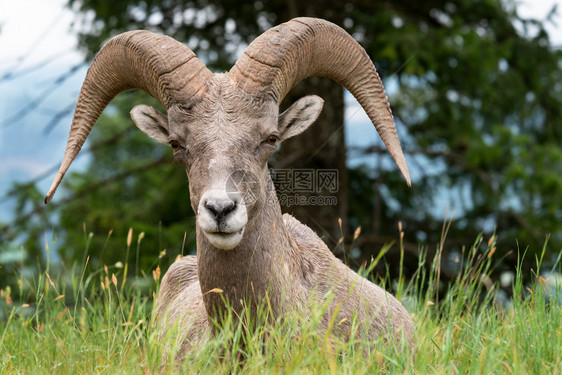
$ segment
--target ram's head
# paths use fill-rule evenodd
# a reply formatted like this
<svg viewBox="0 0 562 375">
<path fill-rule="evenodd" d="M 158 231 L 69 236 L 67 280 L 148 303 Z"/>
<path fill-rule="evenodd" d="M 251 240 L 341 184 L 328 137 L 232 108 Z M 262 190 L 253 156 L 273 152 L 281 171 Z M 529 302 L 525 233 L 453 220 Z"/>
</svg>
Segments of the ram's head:
<svg viewBox="0 0 562 375">
<path fill-rule="evenodd" d="M 145 31 L 132 31 L 117 36 L 104 45 L 89 69 L 78 100 L 65 154 L 59 171 L 45 199 L 46 203 L 50 201 L 56 189 L 102 111 L 118 92 L 138 87 L 153 96 L 166 108 L 167 116 L 149 106 L 137 106 L 130 112 L 135 124 L 150 137 L 173 148 L 175 158 L 185 166 L 189 181 L 191 204 L 197 216 L 197 226 L 215 247 L 227 250 L 235 248 L 243 238 L 245 230 L 265 204 L 270 181 L 267 168 L 267 161 L 281 142 L 302 132 L 315 121 L 322 108 L 323 100 L 314 96 L 303 97 L 279 115 L 279 104 L 290 89 L 300 81 L 311 76 L 324 76 L 335 80 L 350 91 L 364 108 L 409 184 L 409 175 L 382 83 L 371 61 L 362 47 L 348 34 L 336 25 L 319 19 L 298 18 L 267 31 L 252 43 L 228 73 L 212 74 L 189 48 L 171 38 Z"/>
</svg>

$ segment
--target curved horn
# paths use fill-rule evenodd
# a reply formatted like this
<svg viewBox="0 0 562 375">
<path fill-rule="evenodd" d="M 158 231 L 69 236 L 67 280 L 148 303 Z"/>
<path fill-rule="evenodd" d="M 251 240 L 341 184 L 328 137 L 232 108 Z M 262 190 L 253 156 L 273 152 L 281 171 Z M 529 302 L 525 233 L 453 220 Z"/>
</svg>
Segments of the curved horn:
<svg viewBox="0 0 562 375">
<path fill-rule="evenodd" d="M 147 92 L 161 103 L 166 109 L 176 103 L 199 99 L 204 95 L 207 81 L 212 74 L 190 49 L 172 38 L 146 31 L 131 31 L 119 35 L 108 41 L 98 53 L 88 71 L 77 102 L 64 156 L 61 165 L 45 198 L 45 204 L 50 201 L 68 168 L 80 150 L 92 128 L 104 109 L 117 94 L 128 89 L 139 88 Z"/>
<path fill-rule="evenodd" d="M 381 80 L 371 60 L 365 51 L 345 30 L 328 21 L 312 18 L 296 18 L 288 22 L 269 29 L 250 44 L 229 73 L 232 83 L 246 92 L 259 97 L 269 97 L 280 103 L 286 94 L 300 81 L 310 76 L 323 76 L 333 79 L 352 93 L 367 113 L 406 180 L 407 184 L 411 186 L 408 167 L 399 142 L 388 100 Z"/>
</svg>

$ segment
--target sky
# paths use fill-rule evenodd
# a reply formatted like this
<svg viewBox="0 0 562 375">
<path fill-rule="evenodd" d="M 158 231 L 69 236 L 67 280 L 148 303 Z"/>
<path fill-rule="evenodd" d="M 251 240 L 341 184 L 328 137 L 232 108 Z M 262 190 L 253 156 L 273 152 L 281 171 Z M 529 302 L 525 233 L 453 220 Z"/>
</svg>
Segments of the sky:
<svg viewBox="0 0 562 375">
<path fill-rule="evenodd" d="M 77 43 L 72 24 L 76 19 L 75 13 L 65 7 L 67 0 L 0 0 L 0 222 L 8 220 L 14 203 L 3 198 L 14 182 L 25 182 L 42 175 L 59 164 L 63 154 L 72 117 L 71 109 L 77 98 L 87 67 L 81 64 L 84 58 L 77 50 Z M 372 144 L 376 137 L 368 138 L 360 135 L 372 132 L 372 127 L 365 113 L 351 97 L 346 108 L 347 132 L 348 142 L 358 145 Z M 559 14 L 562 14 L 562 0 L 526 0 L 518 2 L 518 13 L 525 18 L 543 19 L 554 4 L 559 4 Z M 562 27 L 547 23 L 547 29 L 555 46 L 562 46 Z M 39 187 L 42 192 L 47 192 L 53 173 L 40 180 Z M 76 160 L 70 171 L 82 169 L 88 159 L 83 157 Z M 47 127 L 54 114 L 65 110 L 56 126 Z M 80 66 L 66 78 L 61 76 L 75 66 Z M 554 19 L 562 25 L 562 15 Z M 61 86 L 54 84 L 58 80 L 64 80 Z"/>
</svg>

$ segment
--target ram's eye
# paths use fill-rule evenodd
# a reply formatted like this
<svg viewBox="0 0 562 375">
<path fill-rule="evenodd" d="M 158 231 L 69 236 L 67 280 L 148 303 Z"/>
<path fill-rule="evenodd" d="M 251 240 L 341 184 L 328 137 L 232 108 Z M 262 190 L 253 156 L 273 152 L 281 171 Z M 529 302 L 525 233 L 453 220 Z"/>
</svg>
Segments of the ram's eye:
<svg viewBox="0 0 562 375">
<path fill-rule="evenodd" d="M 271 145 L 275 145 L 277 143 L 278 139 L 278 137 L 274 135 L 272 135 L 267 138 L 266 142 Z"/>
<path fill-rule="evenodd" d="M 176 151 L 180 149 L 181 145 L 176 141 L 170 141 L 170 143 L 169 143 L 173 150 Z"/>
</svg>

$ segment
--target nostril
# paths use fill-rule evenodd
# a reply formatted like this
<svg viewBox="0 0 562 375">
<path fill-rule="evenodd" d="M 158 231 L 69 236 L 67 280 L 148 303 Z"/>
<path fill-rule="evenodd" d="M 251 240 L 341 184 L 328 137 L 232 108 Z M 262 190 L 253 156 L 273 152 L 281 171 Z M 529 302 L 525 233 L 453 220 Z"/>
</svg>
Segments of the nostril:
<svg viewBox="0 0 562 375">
<path fill-rule="evenodd" d="M 215 205 L 211 202 L 206 202 L 205 204 L 205 208 L 206 208 L 213 213 L 214 217 L 215 216 L 217 215 L 217 209 Z"/>
<path fill-rule="evenodd" d="M 236 205 L 235 202 L 230 201 L 227 205 L 226 204 L 223 210 L 225 215 L 234 210 Z"/>
<path fill-rule="evenodd" d="M 221 221 L 222 219 L 236 208 L 236 203 L 230 200 L 226 201 L 220 201 L 219 202 L 213 201 L 207 201 L 204 206 L 211 212 L 217 221 Z"/>
</svg>

